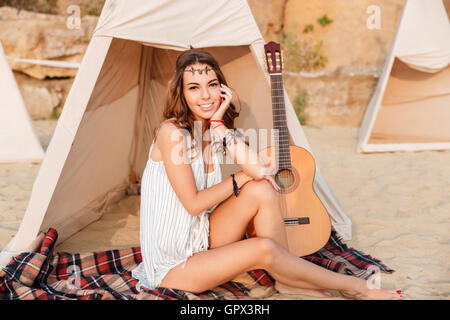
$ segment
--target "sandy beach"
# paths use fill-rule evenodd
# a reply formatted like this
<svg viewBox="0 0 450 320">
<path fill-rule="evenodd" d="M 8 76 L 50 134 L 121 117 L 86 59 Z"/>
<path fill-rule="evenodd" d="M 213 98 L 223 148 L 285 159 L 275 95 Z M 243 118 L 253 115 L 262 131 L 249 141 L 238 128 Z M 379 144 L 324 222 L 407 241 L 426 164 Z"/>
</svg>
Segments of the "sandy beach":
<svg viewBox="0 0 450 320">
<path fill-rule="evenodd" d="M 450 202 L 448 198 L 450 178 L 450 151 L 404 152 L 359 155 L 355 151 L 358 129 L 353 127 L 312 127 L 305 126 L 304 130 L 316 157 L 318 165 L 334 195 L 353 223 L 353 238 L 345 244 L 379 259 L 396 272 L 381 276 L 381 287 L 403 289 L 405 299 L 450 299 L 449 243 L 450 219 Z M 82 252 L 126 247 L 139 245 L 139 196 L 126 198 L 110 208 L 100 221 L 94 223 L 60 245 L 55 249 L 73 252 Z M 26 208 L 33 184 L 40 164 L 0 164 L 0 249 L 5 246 L 18 229 Z M 55 120 L 32 121 L 45 150 L 48 146 L 56 124 Z M 290 296 L 275 294 L 269 299 L 311 299 L 304 296 Z M 331 299 L 343 299 L 338 295 Z"/>
</svg>

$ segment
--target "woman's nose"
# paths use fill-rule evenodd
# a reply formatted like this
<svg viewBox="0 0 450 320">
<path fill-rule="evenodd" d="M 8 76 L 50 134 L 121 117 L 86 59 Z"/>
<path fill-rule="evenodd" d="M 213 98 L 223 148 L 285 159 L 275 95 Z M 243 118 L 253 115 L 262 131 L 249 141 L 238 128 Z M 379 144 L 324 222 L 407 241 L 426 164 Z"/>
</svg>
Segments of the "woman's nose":
<svg viewBox="0 0 450 320">
<path fill-rule="evenodd" d="M 207 99 L 209 99 L 210 95 L 210 93 L 208 89 L 206 88 L 207 89 L 203 89 L 202 94 L 202 98 Z"/>
</svg>

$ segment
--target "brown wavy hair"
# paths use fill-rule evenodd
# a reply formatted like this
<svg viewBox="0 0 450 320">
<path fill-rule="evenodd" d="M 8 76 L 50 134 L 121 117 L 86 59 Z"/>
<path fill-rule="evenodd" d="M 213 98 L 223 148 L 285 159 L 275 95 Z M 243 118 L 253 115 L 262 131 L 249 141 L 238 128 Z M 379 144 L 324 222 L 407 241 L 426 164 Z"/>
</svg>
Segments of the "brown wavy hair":
<svg viewBox="0 0 450 320">
<path fill-rule="evenodd" d="M 194 138 L 194 124 L 195 118 L 188 106 L 183 93 L 183 76 L 185 68 L 197 63 L 206 64 L 214 70 L 217 76 L 219 83 L 222 83 L 228 86 L 227 82 L 222 72 L 216 59 L 207 51 L 196 49 L 190 49 L 180 54 L 177 59 L 175 71 L 169 83 L 165 106 L 163 113 L 163 121 L 171 118 L 175 118 L 174 123 L 177 127 L 185 129 L 189 132 L 192 138 Z M 223 117 L 226 127 L 230 129 L 234 128 L 234 119 L 240 115 L 233 103 L 230 104 Z"/>
</svg>

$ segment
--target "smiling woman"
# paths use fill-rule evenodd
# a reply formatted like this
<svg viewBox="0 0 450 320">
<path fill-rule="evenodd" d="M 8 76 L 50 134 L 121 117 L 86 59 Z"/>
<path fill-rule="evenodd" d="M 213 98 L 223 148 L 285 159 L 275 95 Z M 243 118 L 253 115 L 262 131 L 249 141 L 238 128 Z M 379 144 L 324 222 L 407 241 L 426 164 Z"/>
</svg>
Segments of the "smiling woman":
<svg viewBox="0 0 450 320">
<path fill-rule="evenodd" d="M 273 179 L 274 169 L 270 167 L 234 133 L 234 120 L 238 115 L 231 101 L 232 93 L 216 61 L 209 53 L 199 50 L 187 50 L 177 58 L 175 73 L 171 80 L 164 112 L 164 120 L 155 133 L 155 139 L 150 147 L 149 156 L 141 181 L 140 238 L 142 262 L 131 274 L 138 279 L 137 290 L 142 286 L 152 289 L 161 286 L 197 293 L 211 289 L 232 279 L 244 272 L 257 269 L 266 269 L 276 281 L 275 287 L 279 292 L 289 294 L 306 294 L 322 297 L 331 296 L 325 289 L 341 290 L 347 296 L 362 298 L 401 299 L 400 295 L 393 290 L 377 289 L 369 290 L 364 280 L 354 277 L 335 273 L 293 255 L 289 252 L 286 234 L 279 201 L 279 187 Z M 218 151 L 223 151 L 242 169 L 222 181 Z M 257 237 L 242 240 L 251 220 Z M 216 142 L 221 142 L 222 150 L 214 147 Z"/>
</svg>

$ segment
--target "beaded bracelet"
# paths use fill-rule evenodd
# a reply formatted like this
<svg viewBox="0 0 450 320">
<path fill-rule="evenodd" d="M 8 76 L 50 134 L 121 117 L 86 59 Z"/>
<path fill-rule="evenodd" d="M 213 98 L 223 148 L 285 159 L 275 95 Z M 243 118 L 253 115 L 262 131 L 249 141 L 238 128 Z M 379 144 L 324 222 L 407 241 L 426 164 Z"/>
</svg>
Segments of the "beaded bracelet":
<svg viewBox="0 0 450 320">
<path fill-rule="evenodd" d="M 237 197 L 238 196 L 240 191 L 237 184 L 235 179 L 234 174 L 231 174 L 233 185 L 233 189 L 234 195 Z"/>
<path fill-rule="evenodd" d="M 235 145 L 237 142 L 237 138 L 243 140 L 243 135 L 239 130 L 233 129 L 228 129 L 226 135 L 221 140 L 223 141 L 217 141 L 217 140 L 212 142 L 213 151 L 216 152 L 223 152 L 224 155 L 226 155 L 226 150 L 227 148 L 231 143 L 232 140 Z M 220 125 L 216 126 L 217 127 Z"/>
</svg>

